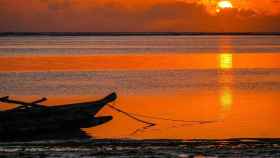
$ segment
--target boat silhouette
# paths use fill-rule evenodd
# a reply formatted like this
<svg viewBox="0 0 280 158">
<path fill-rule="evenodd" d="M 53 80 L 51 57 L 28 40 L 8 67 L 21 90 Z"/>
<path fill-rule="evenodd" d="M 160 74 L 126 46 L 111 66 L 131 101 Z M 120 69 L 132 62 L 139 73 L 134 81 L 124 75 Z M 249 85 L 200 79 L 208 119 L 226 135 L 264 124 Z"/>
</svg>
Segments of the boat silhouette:
<svg viewBox="0 0 280 158">
<path fill-rule="evenodd" d="M 72 135 L 69 133 L 76 133 L 84 135 L 84 132 L 81 131 L 81 128 L 87 128 L 97 126 L 105 123 L 112 120 L 112 116 L 104 116 L 96 117 L 95 115 L 105 106 L 109 103 L 117 99 L 116 93 L 112 93 L 102 99 L 95 101 L 62 105 L 47 106 L 40 104 L 48 99 L 44 98 L 31 102 L 26 102 L 15 100 L 10 99 L 8 96 L 0 98 L 0 102 L 19 105 L 15 108 L 8 110 L 0 111 L 0 141 L 11 140 L 15 140 L 30 139 L 30 140 L 43 138 L 45 136 L 58 138 L 55 134 L 61 133 L 64 139 L 68 139 L 64 136 Z"/>
</svg>

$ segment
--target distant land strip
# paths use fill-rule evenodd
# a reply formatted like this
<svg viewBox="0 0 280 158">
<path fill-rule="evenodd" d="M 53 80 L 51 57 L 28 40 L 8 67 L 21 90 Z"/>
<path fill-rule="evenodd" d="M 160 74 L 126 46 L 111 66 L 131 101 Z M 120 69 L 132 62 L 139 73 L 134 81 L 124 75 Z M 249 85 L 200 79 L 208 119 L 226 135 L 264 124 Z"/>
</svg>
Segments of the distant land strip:
<svg viewBox="0 0 280 158">
<path fill-rule="evenodd" d="M 216 36 L 223 35 L 237 36 L 248 35 L 258 35 L 262 36 L 263 35 L 280 36 L 280 32 L 0 32 L 0 36 L 197 36 L 214 35 L 212 36 L 218 35 Z"/>
</svg>

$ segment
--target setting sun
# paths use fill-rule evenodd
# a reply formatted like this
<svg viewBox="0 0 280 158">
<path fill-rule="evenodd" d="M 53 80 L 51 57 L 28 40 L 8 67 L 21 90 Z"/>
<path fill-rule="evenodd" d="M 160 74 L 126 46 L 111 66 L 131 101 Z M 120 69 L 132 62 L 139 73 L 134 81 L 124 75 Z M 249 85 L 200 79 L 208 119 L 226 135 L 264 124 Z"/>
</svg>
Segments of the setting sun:
<svg viewBox="0 0 280 158">
<path fill-rule="evenodd" d="M 233 8 L 233 6 L 231 2 L 226 0 L 222 0 L 224 1 L 220 1 L 217 3 L 217 7 L 216 12 L 218 12 L 218 14 L 221 10 L 222 9 L 228 9 Z"/>
<path fill-rule="evenodd" d="M 217 8 L 224 9 L 229 8 L 233 8 L 233 6 L 231 2 L 229 1 L 221 1 L 219 2 L 218 2 L 217 6 L 219 7 Z"/>
</svg>

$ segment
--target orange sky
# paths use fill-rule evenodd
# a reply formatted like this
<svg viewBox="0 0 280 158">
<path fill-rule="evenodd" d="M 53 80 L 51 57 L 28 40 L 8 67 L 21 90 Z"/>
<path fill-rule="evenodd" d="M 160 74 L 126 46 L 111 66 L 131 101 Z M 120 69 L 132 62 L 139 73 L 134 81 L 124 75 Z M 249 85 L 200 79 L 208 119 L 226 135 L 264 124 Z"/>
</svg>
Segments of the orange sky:
<svg viewBox="0 0 280 158">
<path fill-rule="evenodd" d="M 280 31 L 280 0 L 231 0 L 235 8 L 216 14 L 212 14 L 214 13 L 217 0 L 203 0 L 199 1 L 193 0 L 155 0 L 151 1 L 133 0 L 42 0 L 0 0 L 0 32 L 15 31 L 30 31 L 34 32 L 43 31 L 66 31 L 103 32 L 110 31 L 114 32 L 147 31 L 185 31 L 190 32 L 194 31 L 213 32 L 223 31 L 250 32 L 271 32 Z"/>
<path fill-rule="evenodd" d="M 230 0 L 234 7 L 238 8 L 239 9 L 248 9 L 253 10 L 260 13 L 273 14 L 278 14 L 280 11 L 280 1 L 278 0 Z M 219 0 L 201 0 L 202 3 L 208 6 L 211 6 L 212 4 L 214 7 Z"/>
</svg>

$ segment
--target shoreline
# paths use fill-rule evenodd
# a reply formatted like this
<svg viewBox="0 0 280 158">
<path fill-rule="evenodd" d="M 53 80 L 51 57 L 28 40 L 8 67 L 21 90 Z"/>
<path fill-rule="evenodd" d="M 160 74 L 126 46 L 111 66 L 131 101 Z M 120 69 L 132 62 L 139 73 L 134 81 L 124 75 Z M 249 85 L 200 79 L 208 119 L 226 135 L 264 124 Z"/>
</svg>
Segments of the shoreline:
<svg viewBox="0 0 280 158">
<path fill-rule="evenodd" d="M 85 141 L 82 143 L 75 142 L 46 144 L 16 144 L 0 145 L 0 156 L 17 158 L 38 157 L 55 157 L 59 158 L 72 157 L 122 157 L 126 158 L 135 157 L 162 157 L 181 158 L 208 157 L 280 157 L 280 139 L 261 141 L 233 141 L 235 140 L 227 141 L 187 141 L 163 140 L 159 141 L 147 140 L 126 140 L 100 139 L 97 141 Z"/>
<path fill-rule="evenodd" d="M 271 142 L 280 144 L 280 138 L 236 138 L 214 139 L 141 139 L 119 138 L 103 138 L 105 139 L 100 138 L 96 139 L 92 138 L 93 139 L 73 139 L 57 140 L 51 139 L 47 140 L 29 141 L 22 141 L 0 142 L 0 148 L 1 146 L 10 145 L 53 145 L 68 144 L 75 145 L 73 144 L 100 145 L 129 145 L 133 144 L 140 145 L 146 144 L 161 145 L 163 144 L 167 145 L 169 144 L 176 145 L 194 143 L 222 143 L 226 142 L 231 143 L 237 142 L 244 143 L 251 143 L 264 142 L 269 143 Z"/>
</svg>

